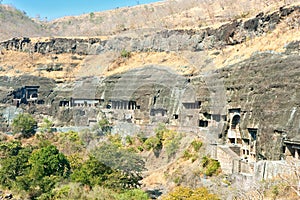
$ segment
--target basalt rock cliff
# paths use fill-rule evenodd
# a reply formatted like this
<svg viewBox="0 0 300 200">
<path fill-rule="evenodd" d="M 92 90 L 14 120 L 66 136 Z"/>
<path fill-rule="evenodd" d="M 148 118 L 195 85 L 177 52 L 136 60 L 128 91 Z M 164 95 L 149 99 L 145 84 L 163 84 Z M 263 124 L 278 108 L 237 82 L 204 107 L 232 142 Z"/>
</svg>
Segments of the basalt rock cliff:
<svg viewBox="0 0 300 200">
<path fill-rule="evenodd" d="M 50 116 L 57 127 L 70 126 L 87 126 L 104 117 L 108 118 L 111 123 L 117 124 L 122 122 L 136 126 L 138 131 L 147 130 L 147 126 L 154 126 L 161 121 L 175 127 L 182 127 L 188 130 L 207 131 L 211 136 L 211 142 L 221 143 L 228 140 L 227 132 L 233 125 L 231 111 L 239 113 L 239 131 L 243 138 L 248 138 L 248 129 L 255 129 L 257 133 L 257 158 L 262 159 L 280 159 L 282 155 L 282 142 L 284 138 L 290 138 L 299 134 L 299 126 L 300 116 L 299 109 L 300 42 L 295 40 L 285 45 L 285 52 L 261 51 L 254 52 L 249 58 L 233 64 L 208 71 L 202 72 L 200 67 L 195 73 L 180 75 L 167 66 L 150 64 L 109 76 L 97 76 L 81 77 L 77 80 L 59 82 L 54 79 L 27 74 L 14 77 L 0 76 L 0 89 L 1 131 L 6 132 L 10 130 L 8 125 L 11 121 L 9 114 L 14 106 L 40 117 Z M 0 43 L 0 52 L 4 61 L 6 52 L 24 52 L 30 54 L 54 55 L 68 54 L 76 56 L 101 55 L 107 52 L 120 52 L 124 49 L 128 52 L 189 52 L 198 53 L 213 50 L 220 54 L 219 50 L 247 42 L 249 39 L 265 35 L 275 30 L 277 25 L 290 16 L 299 14 L 300 6 L 281 7 L 278 11 L 267 14 L 261 13 L 252 19 L 244 20 L 236 20 L 216 28 L 206 28 L 199 30 L 166 30 L 136 37 L 115 36 L 107 39 L 93 38 L 45 38 L 41 39 L 23 38 L 15 38 Z M 15 91 L 26 86 L 41 86 L 38 90 L 38 98 L 40 103 L 33 103 L 16 105 L 14 101 L 15 97 Z M 291 21 L 290 27 L 297 29 L 300 21 Z M 207 66 L 214 61 L 205 57 Z"/>
<path fill-rule="evenodd" d="M 233 45 L 245 42 L 249 38 L 263 35 L 274 30 L 279 23 L 289 16 L 300 11 L 300 6 L 294 6 L 290 7 L 282 7 L 277 11 L 269 14 L 259 13 L 256 17 L 246 20 L 236 20 L 224 24 L 217 28 L 204 28 L 200 30 L 179 30 L 165 30 L 156 32 L 151 34 L 149 33 L 136 37 L 122 36 L 115 36 L 108 39 L 91 38 L 85 39 L 49 38 L 44 41 L 33 41 L 29 38 L 14 38 L 0 43 L 0 50 L 7 50 L 20 51 L 45 54 L 49 53 L 53 54 L 68 53 L 74 53 L 87 55 L 92 54 L 100 54 L 106 51 L 120 51 L 124 49 L 131 52 L 134 51 L 142 52 L 153 51 L 162 51 L 166 52 L 171 51 L 202 51 L 210 49 L 220 49 L 227 45 Z M 291 21 L 292 26 L 298 26 L 299 21 Z"/>
</svg>

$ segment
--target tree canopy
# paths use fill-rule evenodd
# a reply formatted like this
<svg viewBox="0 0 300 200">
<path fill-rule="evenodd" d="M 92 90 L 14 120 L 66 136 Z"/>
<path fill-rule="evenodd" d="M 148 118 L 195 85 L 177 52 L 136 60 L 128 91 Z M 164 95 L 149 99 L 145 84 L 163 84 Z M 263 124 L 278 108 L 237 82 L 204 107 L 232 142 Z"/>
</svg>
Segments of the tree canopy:
<svg viewBox="0 0 300 200">
<path fill-rule="evenodd" d="M 74 181 L 91 186 L 99 185 L 114 189 L 121 190 L 138 187 L 140 184 L 139 182 L 142 178 L 140 173 L 144 168 L 144 162 L 139 156 L 134 153 L 129 151 L 126 149 L 120 148 L 116 145 L 109 143 L 104 143 L 93 151 L 87 161 L 81 164 L 78 168 L 74 170 L 71 176 Z"/>
<path fill-rule="evenodd" d="M 28 192 L 30 198 L 35 198 L 46 192 L 50 192 L 53 187 L 54 189 L 55 184 L 63 179 L 68 177 L 70 169 L 70 166 L 68 161 L 64 155 L 58 151 L 56 147 L 52 145 L 48 145 L 40 148 L 28 146 L 26 147 L 21 146 L 21 142 L 11 142 L 7 143 L 0 143 L 0 153 L 1 157 L 0 164 L 0 184 L 6 188 L 11 189 Z"/>
<path fill-rule="evenodd" d="M 13 121 L 12 125 L 13 131 L 15 134 L 18 133 L 23 133 L 21 134 L 25 137 L 29 137 L 32 136 L 35 132 L 35 130 L 37 126 L 37 122 L 30 114 L 24 113 L 26 114 L 19 114 Z"/>
</svg>

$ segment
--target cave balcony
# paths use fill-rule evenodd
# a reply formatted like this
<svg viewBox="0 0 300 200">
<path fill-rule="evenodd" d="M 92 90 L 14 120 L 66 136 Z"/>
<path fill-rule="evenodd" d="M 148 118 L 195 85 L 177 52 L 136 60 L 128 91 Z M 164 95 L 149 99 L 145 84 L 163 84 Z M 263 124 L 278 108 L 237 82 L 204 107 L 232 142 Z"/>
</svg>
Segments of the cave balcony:
<svg viewBox="0 0 300 200">
<path fill-rule="evenodd" d="M 228 135 L 227 133 L 228 137 L 228 138 L 233 139 L 233 138 L 240 139 L 241 139 L 241 134 L 239 130 L 235 129 L 231 129 L 229 130 L 228 131 Z"/>
</svg>

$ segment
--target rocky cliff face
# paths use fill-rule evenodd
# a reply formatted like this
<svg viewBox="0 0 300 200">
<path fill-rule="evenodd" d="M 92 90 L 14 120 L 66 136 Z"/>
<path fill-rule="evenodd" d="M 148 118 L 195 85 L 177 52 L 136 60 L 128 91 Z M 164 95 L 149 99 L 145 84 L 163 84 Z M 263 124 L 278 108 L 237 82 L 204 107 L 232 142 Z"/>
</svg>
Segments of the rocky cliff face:
<svg viewBox="0 0 300 200">
<path fill-rule="evenodd" d="M 284 137 L 293 137 L 299 133 L 299 87 L 300 59 L 298 42 L 290 45 L 289 51 L 298 52 L 298 54 L 284 54 L 261 53 L 254 55 L 249 59 L 235 65 L 215 71 L 209 76 L 184 77 L 160 66 L 151 66 L 126 72 L 126 73 L 105 78 L 97 81 L 95 85 L 87 84 L 89 88 L 79 87 L 74 84 L 67 90 L 60 89 L 52 80 L 39 77 L 30 77 L 22 76 L 18 78 L 1 77 L 1 102 L 7 104 L 12 104 L 12 91 L 25 85 L 41 85 L 39 98 L 44 100 L 45 104 L 28 108 L 25 105 L 24 109 L 29 109 L 32 113 L 48 115 L 61 121 L 60 125 L 88 125 L 89 118 L 96 119 L 99 111 L 112 121 L 116 123 L 120 121 L 144 125 L 162 122 L 177 126 L 199 127 L 199 120 L 204 119 L 206 114 L 213 115 L 228 116 L 228 109 L 241 109 L 241 131 L 246 133 L 248 128 L 258 128 L 258 153 L 269 159 L 279 159 L 281 155 L 281 142 Z M 60 101 L 71 97 L 85 99 L 101 99 L 101 105 L 97 112 L 91 112 L 89 108 L 59 108 Z M 135 102 L 136 108 L 128 108 L 128 104 L 118 108 L 107 108 L 113 102 L 130 102 Z M 225 130 L 229 123 L 228 119 L 221 119 L 223 128 L 217 130 L 217 135 L 222 134 L 223 139 L 227 137 Z M 185 105 L 194 105 L 197 101 L 201 102 L 201 109 L 190 109 Z M 87 82 L 88 78 L 82 82 Z M 48 105 L 51 109 L 47 110 Z M 219 122 L 216 118 L 215 123 Z"/>
<path fill-rule="evenodd" d="M 300 6 L 293 6 L 295 7 L 282 8 L 278 11 L 268 14 L 260 13 L 254 18 L 245 21 L 237 20 L 223 25 L 215 29 L 211 28 L 206 28 L 199 30 L 165 30 L 150 34 L 142 35 L 138 37 L 117 36 L 106 40 L 102 40 L 95 38 L 85 39 L 50 38 L 45 41 L 33 41 L 28 38 L 17 38 L 2 42 L 0 45 L 0 50 L 13 50 L 29 52 L 35 52 L 45 54 L 49 53 L 58 54 L 62 53 L 93 54 L 99 54 L 108 51 L 120 51 L 124 49 L 131 51 L 145 52 L 150 51 L 162 51 L 166 52 L 171 51 L 201 51 L 209 49 L 220 49 L 227 45 L 233 45 L 241 43 L 252 37 L 258 36 L 273 31 L 279 23 L 289 16 L 300 11 Z M 299 22 L 295 21 L 292 26 L 298 26 Z"/>
<path fill-rule="evenodd" d="M 249 128 L 258 130 L 257 141 L 258 147 L 257 152 L 261 158 L 279 159 L 281 155 L 281 143 L 283 138 L 295 136 L 299 131 L 299 85 L 300 61 L 299 40 L 286 45 L 286 51 L 282 53 L 266 52 L 257 52 L 248 59 L 231 66 L 227 66 L 207 73 L 192 74 L 185 76 L 179 75 L 166 66 L 151 65 L 108 77 L 85 77 L 74 82 L 58 83 L 51 79 L 36 76 L 0 77 L 0 98 L 2 114 L 8 106 L 13 106 L 13 93 L 16 89 L 30 85 L 40 85 L 39 98 L 44 103 L 37 105 L 21 105 L 20 107 L 38 116 L 49 116 L 54 119 L 57 126 L 87 126 L 104 117 L 115 123 L 121 122 L 134 124 L 139 128 L 150 125 L 154 126 L 161 121 L 170 125 L 200 130 L 208 133 L 209 142 L 219 142 L 228 140 L 227 131 L 231 125 L 229 109 L 238 110 L 240 115 L 240 130 L 242 135 L 246 135 Z M 134 38 L 117 36 L 106 40 L 97 38 L 85 39 L 49 38 L 42 41 L 28 38 L 17 38 L 0 43 L 0 51 L 18 51 L 52 55 L 65 53 L 82 55 L 101 54 L 105 52 L 126 50 L 130 52 L 143 52 L 152 51 L 157 52 L 182 51 L 197 52 L 209 49 L 220 49 L 225 46 L 243 43 L 247 38 L 262 35 L 272 30 L 287 16 L 300 12 L 300 6 L 283 8 L 271 14 L 259 14 L 255 18 L 244 21 L 237 20 L 226 24 L 216 29 L 209 28 L 200 30 L 167 30 Z M 2 127 L 6 127 L 9 120 L 2 117 L 0 121 Z"/>
<path fill-rule="evenodd" d="M 241 128 L 245 131 L 249 128 L 259 128 L 259 147 L 258 152 L 270 159 L 279 159 L 281 151 L 282 139 L 286 137 L 293 137 L 299 134 L 299 124 L 300 118 L 298 97 L 299 99 L 299 70 L 300 64 L 299 49 L 297 54 L 293 55 L 264 53 L 253 55 L 250 59 L 231 67 L 225 68 L 219 71 L 220 78 L 223 77 L 224 83 L 226 89 L 227 105 L 232 108 L 242 108 L 241 123 Z"/>
</svg>

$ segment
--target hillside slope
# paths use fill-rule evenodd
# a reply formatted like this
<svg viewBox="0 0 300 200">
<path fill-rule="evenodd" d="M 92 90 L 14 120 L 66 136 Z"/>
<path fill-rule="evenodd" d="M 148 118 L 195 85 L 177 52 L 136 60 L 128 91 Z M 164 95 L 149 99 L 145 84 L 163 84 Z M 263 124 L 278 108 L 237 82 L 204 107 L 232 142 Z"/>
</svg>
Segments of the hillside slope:
<svg viewBox="0 0 300 200">
<path fill-rule="evenodd" d="M 219 0 L 168 0 L 155 3 L 115 9 L 102 12 L 93 12 L 76 16 L 68 16 L 56 19 L 48 22 L 44 21 L 31 20 L 25 13 L 7 5 L 0 5 L 0 41 L 15 37 L 31 37 L 44 36 L 67 37 L 77 37 L 86 36 L 90 37 L 111 35 L 110 36 L 123 34 L 132 37 L 142 34 L 151 33 L 158 31 L 169 29 L 190 29 L 197 30 L 204 27 L 217 27 L 228 21 L 240 19 L 245 19 L 253 17 L 260 12 L 272 12 L 279 7 L 293 4 L 298 2 L 298 0 L 263 0 L 257 0 L 253 1 L 243 0 L 237 4 L 234 0 L 219 1 Z"/>
<path fill-rule="evenodd" d="M 44 29 L 42 25 L 35 22 L 26 15 L 25 13 L 10 6 L 0 4 L 0 41 L 9 39 L 15 37 L 28 37 L 45 36 L 49 33 Z"/>
<path fill-rule="evenodd" d="M 148 32 L 158 31 L 166 29 L 180 29 L 184 28 L 191 29 L 197 29 L 208 26 L 219 26 L 223 23 L 232 20 L 253 17 L 260 12 L 265 12 L 272 11 L 283 5 L 289 5 L 299 0 L 256 0 L 252 1 L 246 0 L 242 0 L 238 3 L 234 0 L 175 0 L 168 0 L 160 2 L 144 5 L 139 5 L 131 7 L 119 8 L 103 12 L 93 12 L 77 16 L 70 16 L 61 18 L 45 23 L 49 30 L 56 36 L 92 36 L 105 35 L 126 34 L 130 36 L 137 35 Z"/>
<path fill-rule="evenodd" d="M 164 30 L 146 33 L 131 37 L 122 35 L 118 35 L 106 37 L 64 37 L 26 38 L 16 38 L 0 43 L 1 59 L 1 66 L 0 75 L 20 76 L 24 73 L 33 75 L 44 76 L 51 78 L 62 80 L 77 76 L 78 74 L 88 76 L 105 76 L 125 72 L 132 69 L 152 64 L 167 66 L 179 73 L 184 75 L 201 73 L 220 68 L 248 59 L 254 53 L 264 51 L 275 52 L 280 53 L 285 51 L 285 46 L 289 43 L 295 41 L 300 40 L 299 22 L 300 16 L 300 5 L 286 6 L 272 12 L 262 13 L 252 18 L 241 20 L 234 20 L 217 27 L 208 27 L 197 30 L 189 29 Z"/>
</svg>

